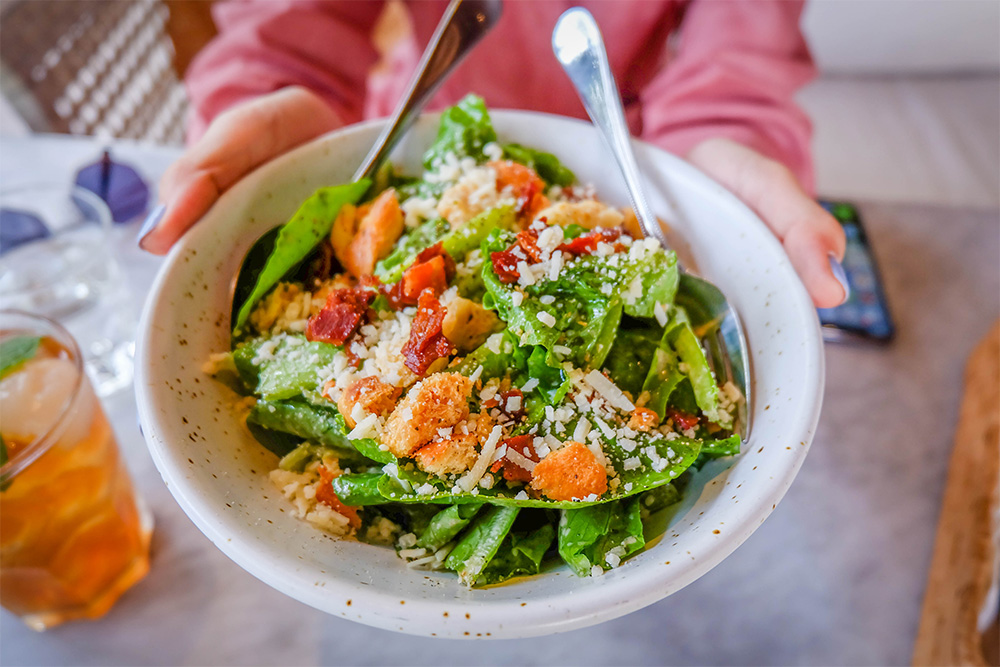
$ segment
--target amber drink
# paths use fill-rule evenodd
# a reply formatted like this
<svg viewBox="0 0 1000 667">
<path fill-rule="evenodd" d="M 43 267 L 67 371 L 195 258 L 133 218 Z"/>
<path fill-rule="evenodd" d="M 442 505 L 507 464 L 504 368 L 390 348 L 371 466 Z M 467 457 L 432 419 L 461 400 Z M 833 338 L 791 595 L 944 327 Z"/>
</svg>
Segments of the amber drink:
<svg viewBox="0 0 1000 667">
<path fill-rule="evenodd" d="M 96 618 L 106 613 L 119 597 L 148 572 L 151 519 L 134 490 L 108 420 L 86 376 L 76 344 L 65 330 L 47 319 L 12 311 L 0 311 L 0 431 L 3 463 L 0 477 L 0 604 L 38 631 L 71 619 Z"/>
</svg>

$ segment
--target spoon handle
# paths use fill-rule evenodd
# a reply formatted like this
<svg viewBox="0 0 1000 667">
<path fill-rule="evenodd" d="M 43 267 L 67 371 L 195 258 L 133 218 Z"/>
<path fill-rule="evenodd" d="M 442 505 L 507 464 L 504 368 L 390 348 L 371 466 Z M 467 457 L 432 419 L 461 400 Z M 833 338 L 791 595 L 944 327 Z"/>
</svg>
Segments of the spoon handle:
<svg viewBox="0 0 1000 667">
<path fill-rule="evenodd" d="M 369 178 L 376 172 L 398 141 L 414 122 L 423 108 L 447 76 L 464 58 L 479 41 L 498 21 L 502 12 L 502 0 L 451 0 L 422 57 L 409 89 L 395 110 L 390 123 L 386 126 L 354 175 L 354 180 Z"/>
<path fill-rule="evenodd" d="M 584 8 L 573 8 L 562 14 L 553 32 L 552 43 L 554 53 L 575 87 L 588 114 L 614 155 L 625 181 L 633 208 L 646 235 L 655 238 L 666 248 L 666 239 L 658 222 L 651 210 L 640 186 L 640 174 L 634 156 L 618 90 L 610 68 L 602 36 L 592 15 Z"/>
</svg>

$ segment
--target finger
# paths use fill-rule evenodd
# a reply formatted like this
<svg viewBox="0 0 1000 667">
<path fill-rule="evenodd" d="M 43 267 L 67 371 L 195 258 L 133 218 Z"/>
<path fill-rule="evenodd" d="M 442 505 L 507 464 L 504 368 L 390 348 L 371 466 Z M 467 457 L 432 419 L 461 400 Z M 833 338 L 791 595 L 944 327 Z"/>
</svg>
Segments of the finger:
<svg viewBox="0 0 1000 667">
<path fill-rule="evenodd" d="M 797 225 L 792 228 L 782 241 L 791 262 L 811 297 L 815 306 L 821 308 L 829 308 L 837 306 L 844 302 L 849 295 L 847 283 L 838 259 L 828 249 L 828 245 L 805 225 Z"/>
<path fill-rule="evenodd" d="M 786 252 L 816 305 L 820 307 L 836 306 L 847 299 L 847 286 L 835 275 L 831 257 L 838 265 L 844 254 L 846 242 L 843 230 L 836 220 L 804 191 L 789 169 L 739 144 L 725 140 L 711 140 L 694 149 L 688 158 L 732 192 L 757 213 L 784 245 Z"/>
<path fill-rule="evenodd" d="M 160 185 L 160 199 L 166 206 L 155 226 L 140 239 L 140 246 L 155 254 L 163 254 L 199 219 L 207 212 L 223 192 L 252 170 L 271 159 L 338 126 L 339 118 L 318 95 L 294 86 L 234 108 L 220 115 L 202 138 L 165 172 Z"/>
</svg>

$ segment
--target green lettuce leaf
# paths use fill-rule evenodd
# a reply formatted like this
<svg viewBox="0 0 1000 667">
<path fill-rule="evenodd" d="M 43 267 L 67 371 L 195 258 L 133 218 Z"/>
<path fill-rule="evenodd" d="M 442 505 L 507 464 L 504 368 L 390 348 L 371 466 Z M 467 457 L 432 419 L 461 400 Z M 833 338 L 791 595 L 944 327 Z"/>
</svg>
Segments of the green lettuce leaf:
<svg viewBox="0 0 1000 667">
<path fill-rule="evenodd" d="M 255 304 L 291 270 L 301 262 L 331 230 L 333 222 L 342 206 L 355 203 L 365 194 L 371 183 L 366 178 L 358 182 L 319 189 L 303 203 L 290 220 L 280 230 L 271 253 L 257 278 L 253 289 L 238 311 L 234 329 L 237 334 L 241 331 Z"/>
<path fill-rule="evenodd" d="M 368 472 L 366 473 L 351 473 L 340 475 L 332 480 L 332 487 L 338 498 L 346 505 L 356 506 L 381 505 L 387 500 L 379 494 L 378 487 L 378 482 L 381 477 L 381 473 Z"/>
<path fill-rule="evenodd" d="M 574 173 L 562 164 L 558 158 L 553 154 L 512 143 L 503 145 L 504 157 L 532 168 L 548 185 L 568 186 L 574 183 L 576 179 Z"/>
<path fill-rule="evenodd" d="M 473 524 L 464 534 L 444 562 L 445 567 L 456 572 L 463 583 L 470 587 L 475 585 L 481 574 L 500 547 L 511 528 L 519 512 L 517 507 L 490 506 L 478 516 Z"/>
<path fill-rule="evenodd" d="M 556 536 L 556 530 L 552 523 L 546 523 L 533 531 L 526 533 L 510 533 L 483 571 L 476 583 L 480 585 L 487 585 L 499 583 L 517 576 L 528 576 L 536 574 L 540 571 L 542 559 L 551 546 Z"/>
<path fill-rule="evenodd" d="M 558 548 L 560 556 L 578 576 L 590 576 L 594 566 L 607 570 L 618 564 L 607 562 L 616 556 L 619 562 L 644 547 L 640 499 L 633 498 L 628 500 L 585 508 L 564 510 L 560 519 L 558 535 Z"/>
<path fill-rule="evenodd" d="M 318 341 L 308 341 L 301 335 L 282 336 L 275 344 L 275 338 L 257 338 L 240 344 L 233 352 L 233 360 L 242 381 L 249 390 L 268 401 L 278 401 L 302 396 L 306 392 L 317 390 L 320 378 L 319 369 L 333 362 L 334 356 L 342 348 Z M 261 354 L 263 346 L 275 347 L 269 354 Z"/>
<path fill-rule="evenodd" d="M 451 505 L 436 513 L 427 526 L 418 537 L 416 546 L 433 551 L 439 549 L 449 542 L 465 528 L 475 517 L 483 505 L 477 503 Z"/>
<path fill-rule="evenodd" d="M 604 362 L 604 369 L 608 371 L 610 378 L 618 388 L 631 394 L 634 399 L 643 391 L 643 386 L 662 335 L 660 329 L 646 328 L 637 329 L 619 329 L 615 341 Z"/>
<path fill-rule="evenodd" d="M 497 137 L 484 102 L 480 97 L 469 94 L 456 105 L 445 110 L 441 115 L 437 137 L 424 156 L 423 162 L 425 169 L 433 171 L 438 163 L 444 160 L 444 156 L 451 154 L 461 157 L 472 157 L 478 162 L 485 161 L 483 147 L 489 143 L 496 142 Z"/>
<path fill-rule="evenodd" d="M 471 493 L 456 488 L 453 482 L 449 483 L 412 466 L 398 465 L 393 475 L 385 474 L 379 482 L 379 493 L 389 501 L 405 503 L 459 504 L 473 502 L 484 502 L 496 505 L 558 509 L 569 509 L 601 504 L 635 495 L 672 482 L 695 462 L 701 450 L 701 441 L 674 435 L 669 439 L 657 433 L 639 432 L 631 439 L 601 437 L 602 450 L 616 472 L 617 484 L 593 501 L 558 501 L 545 498 L 534 498 L 498 483 L 489 489 L 478 487 Z M 572 420 L 556 438 L 564 440 L 575 431 L 577 420 Z M 540 427 L 538 434 L 543 437 L 552 431 Z M 600 426 L 594 422 L 594 431 L 600 431 Z"/>
</svg>

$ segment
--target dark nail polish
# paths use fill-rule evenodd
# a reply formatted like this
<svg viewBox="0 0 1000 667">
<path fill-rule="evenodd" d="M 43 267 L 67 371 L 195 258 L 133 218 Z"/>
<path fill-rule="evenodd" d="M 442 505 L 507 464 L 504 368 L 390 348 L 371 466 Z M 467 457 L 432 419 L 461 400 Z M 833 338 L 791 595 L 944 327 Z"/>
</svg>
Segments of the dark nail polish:
<svg viewBox="0 0 1000 667">
<path fill-rule="evenodd" d="M 832 253 L 829 256 L 829 261 L 831 270 L 834 276 L 844 289 L 844 298 L 842 303 L 847 301 L 850 295 L 850 288 L 846 273 L 841 263 L 840 263 Z"/>
<path fill-rule="evenodd" d="M 146 236 L 154 230 L 163 217 L 166 209 L 164 204 L 159 204 L 148 214 L 141 227 L 137 235 L 137 242 L 141 248 L 142 243 Z"/>
</svg>

